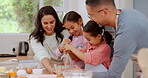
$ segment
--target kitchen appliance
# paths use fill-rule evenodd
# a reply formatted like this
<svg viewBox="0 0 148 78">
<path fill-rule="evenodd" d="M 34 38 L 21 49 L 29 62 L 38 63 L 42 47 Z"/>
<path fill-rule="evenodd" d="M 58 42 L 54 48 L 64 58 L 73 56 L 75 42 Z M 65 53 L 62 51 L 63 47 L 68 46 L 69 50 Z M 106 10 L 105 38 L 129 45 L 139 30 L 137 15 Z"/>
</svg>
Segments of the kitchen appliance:
<svg viewBox="0 0 148 78">
<path fill-rule="evenodd" d="M 19 42 L 19 49 L 18 54 L 21 56 L 26 56 L 28 51 L 29 51 L 29 46 L 28 42 L 24 41 L 20 41 L 22 42 Z"/>
</svg>

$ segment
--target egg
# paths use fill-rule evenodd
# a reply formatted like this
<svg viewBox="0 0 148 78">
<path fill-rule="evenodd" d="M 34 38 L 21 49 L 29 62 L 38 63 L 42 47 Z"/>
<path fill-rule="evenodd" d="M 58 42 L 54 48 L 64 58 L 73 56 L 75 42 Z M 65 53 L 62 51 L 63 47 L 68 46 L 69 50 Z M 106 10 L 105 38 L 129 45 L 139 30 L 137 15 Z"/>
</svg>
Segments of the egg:
<svg viewBox="0 0 148 78">
<path fill-rule="evenodd" d="M 29 74 L 33 73 L 32 72 L 32 68 L 27 68 L 26 72 Z"/>
</svg>

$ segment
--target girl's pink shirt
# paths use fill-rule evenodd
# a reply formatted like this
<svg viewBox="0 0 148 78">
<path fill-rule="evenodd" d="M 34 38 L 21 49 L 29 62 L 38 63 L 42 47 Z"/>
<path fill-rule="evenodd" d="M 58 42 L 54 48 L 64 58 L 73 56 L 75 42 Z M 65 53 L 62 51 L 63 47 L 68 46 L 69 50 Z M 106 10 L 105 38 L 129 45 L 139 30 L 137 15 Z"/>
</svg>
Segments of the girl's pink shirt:
<svg viewBox="0 0 148 78">
<path fill-rule="evenodd" d="M 84 63 L 86 64 L 90 64 L 95 65 L 102 64 L 108 69 L 109 69 L 110 61 L 110 51 L 111 53 L 110 46 L 107 44 L 105 44 L 104 41 L 101 45 L 97 46 L 93 46 L 88 43 L 87 44 L 85 47 L 80 50 L 81 51 L 84 53 Z"/>
</svg>

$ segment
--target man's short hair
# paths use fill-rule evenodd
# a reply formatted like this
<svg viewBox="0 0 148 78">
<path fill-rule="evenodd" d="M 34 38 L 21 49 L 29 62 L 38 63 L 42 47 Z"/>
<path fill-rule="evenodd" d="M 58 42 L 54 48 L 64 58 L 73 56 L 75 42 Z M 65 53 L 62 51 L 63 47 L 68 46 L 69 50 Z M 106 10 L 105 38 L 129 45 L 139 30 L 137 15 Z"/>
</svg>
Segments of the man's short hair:
<svg viewBox="0 0 148 78">
<path fill-rule="evenodd" d="M 108 6 L 110 5 L 115 7 L 115 5 L 114 0 L 86 0 L 86 3 L 85 1 L 86 5 L 93 7 Z"/>
</svg>

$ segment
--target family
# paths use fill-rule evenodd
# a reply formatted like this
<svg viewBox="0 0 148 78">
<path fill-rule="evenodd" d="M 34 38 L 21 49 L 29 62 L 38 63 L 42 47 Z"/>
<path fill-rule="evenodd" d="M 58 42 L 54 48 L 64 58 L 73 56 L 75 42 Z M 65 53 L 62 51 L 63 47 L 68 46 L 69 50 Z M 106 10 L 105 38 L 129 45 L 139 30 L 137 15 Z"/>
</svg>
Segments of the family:
<svg viewBox="0 0 148 78">
<path fill-rule="evenodd" d="M 130 58 L 133 53 L 137 53 L 139 49 L 144 48 L 148 48 L 148 19 L 145 15 L 138 11 L 134 9 L 118 9 L 116 8 L 114 0 L 86 0 L 85 2 L 88 15 L 90 19 L 85 26 L 84 24 L 83 26 L 83 20 L 80 15 L 76 12 L 74 11 L 70 11 L 64 16 L 63 21 L 63 22 L 60 21 L 58 16 L 56 12 L 52 6 L 45 6 L 41 8 L 38 12 L 35 23 L 35 28 L 29 37 L 30 43 L 35 55 L 34 58 L 41 63 L 48 72 L 53 73 L 52 66 L 53 68 L 52 64 L 67 65 L 72 65 L 76 68 L 87 69 L 93 71 L 94 75 L 94 78 L 121 78 L 121 77 L 126 65 Z M 105 30 L 105 26 L 110 26 L 114 28 L 116 32 L 114 40 L 113 50 L 114 50 L 112 59 L 111 57 L 110 59 L 111 49 L 109 45 L 110 45 L 113 39 L 112 35 L 107 31 Z"/>
</svg>

